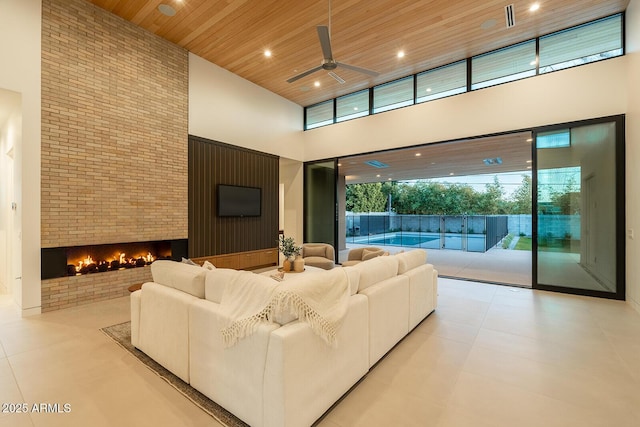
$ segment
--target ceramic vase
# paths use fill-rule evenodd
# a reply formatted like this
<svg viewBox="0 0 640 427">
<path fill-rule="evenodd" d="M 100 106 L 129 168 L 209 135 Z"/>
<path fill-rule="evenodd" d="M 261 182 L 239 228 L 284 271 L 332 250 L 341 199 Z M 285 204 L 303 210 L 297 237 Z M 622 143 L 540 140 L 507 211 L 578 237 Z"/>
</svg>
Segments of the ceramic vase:
<svg viewBox="0 0 640 427">
<path fill-rule="evenodd" d="M 284 262 L 283 260 L 283 265 L 282 269 L 284 272 L 288 272 L 291 271 L 291 261 L 288 259 L 290 258 L 285 258 Z"/>
<path fill-rule="evenodd" d="M 296 272 L 300 272 L 304 271 L 304 260 L 301 255 L 298 255 L 294 261 L 293 264 L 293 270 Z"/>
</svg>

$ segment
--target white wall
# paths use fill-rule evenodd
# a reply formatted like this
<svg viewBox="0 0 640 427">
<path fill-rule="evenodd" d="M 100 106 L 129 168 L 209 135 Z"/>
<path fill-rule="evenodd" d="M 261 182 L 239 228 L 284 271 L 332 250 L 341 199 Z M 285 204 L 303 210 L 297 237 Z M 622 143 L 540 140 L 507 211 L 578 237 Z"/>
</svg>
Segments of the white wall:
<svg viewBox="0 0 640 427">
<path fill-rule="evenodd" d="M 528 128 L 536 126 L 624 113 L 627 106 L 626 77 L 626 57 L 614 59 L 506 84 L 354 120 L 306 131 L 303 136 L 306 160 L 314 160 L 378 150 L 436 142 Z"/>
<path fill-rule="evenodd" d="M 281 158 L 280 163 L 280 183 L 284 184 L 285 189 L 284 194 L 284 232 L 286 237 L 293 237 L 298 244 L 303 243 L 303 166 L 302 162 L 294 160 Z"/>
<path fill-rule="evenodd" d="M 298 105 L 262 88 L 199 57 L 189 53 L 189 133 L 193 135 L 298 160 L 303 160 L 303 147 L 301 142 L 303 109 Z"/>
<path fill-rule="evenodd" d="M 20 281 L 16 282 L 13 295 L 24 314 L 40 313 L 40 151 L 41 117 L 40 65 L 41 57 L 41 0 L 3 0 L 1 4 L 0 23 L 0 56 L 2 63 L 0 70 L 0 88 L 20 93 L 22 98 L 22 141 L 14 147 L 14 159 L 15 187 L 20 191 L 15 195 L 18 205 L 17 216 L 20 228 L 22 269 Z"/>
<path fill-rule="evenodd" d="M 640 171 L 638 167 L 640 163 L 640 66 L 640 0 L 631 0 L 627 10 L 626 18 L 627 22 L 627 79 L 628 103 L 626 121 L 626 218 L 628 230 L 633 228 L 635 236 L 634 240 L 627 239 L 626 273 L 627 293 L 627 301 L 640 313 L 640 258 L 640 219 L 638 213 L 640 209 L 640 197 L 636 190 L 640 184 Z"/>
<path fill-rule="evenodd" d="M 14 148 L 21 144 L 22 121 L 21 116 L 21 95 L 16 92 L 0 89 L 0 293 L 11 293 L 16 300 L 21 300 L 21 288 L 14 286 L 14 278 L 21 275 L 21 249 L 18 237 L 21 227 L 17 223 L 17 212 L 11 210 L 11 204 L 15 199 L 15 187 Z"/>
</svg>

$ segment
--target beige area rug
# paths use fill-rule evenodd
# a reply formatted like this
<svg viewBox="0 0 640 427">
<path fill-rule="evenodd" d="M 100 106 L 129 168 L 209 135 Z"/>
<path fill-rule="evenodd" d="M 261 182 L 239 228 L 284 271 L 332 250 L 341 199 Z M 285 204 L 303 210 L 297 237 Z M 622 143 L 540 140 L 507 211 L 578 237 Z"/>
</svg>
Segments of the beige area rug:
<svg viewBox="0 0 640 427">
<path fill-rule="evenodd" d="M 134 347 L 131 343 L 131 325 L 129 321 L 123 323 L 103 328 L 102 327 L 101 331 L 142 362 L 147 367 L 158 375 L 177 390 L 222 424 L 228 427 L 246 427 L 248 425 L 220 406 L 196 390 L 149 357 L 144 353 Z"/>
</svg>

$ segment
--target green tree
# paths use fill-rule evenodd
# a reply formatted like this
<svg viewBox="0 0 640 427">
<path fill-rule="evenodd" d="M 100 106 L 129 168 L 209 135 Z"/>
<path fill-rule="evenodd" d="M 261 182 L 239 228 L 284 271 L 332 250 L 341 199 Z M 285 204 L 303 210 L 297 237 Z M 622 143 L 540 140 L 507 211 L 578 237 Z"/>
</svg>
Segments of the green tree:
<svg viewBox="0 0 640 427">
<path fill-rule="evenodd" d="M 382 183 L 365 183 L 363 184 L 358 184 L 348 185 L 346 191 L 346 210 L 354 212 L 382 212 L 386 211 L 386 205 L 387 199 L 382 190 Z"/>
<path fill-rule="evenodd" d="M 521 184 L 514 192 L 512 197 L 511 206 L 509 210 L 512 214 L 532 214 L 532 178 L 528 175 L 523 175 Z"/>
<path fill-rule="evenodd" d="M 575 180 L 571 177 L 570 177 L 561 191 L 551 190 L 551 201 L 558 209 L 560 214 L 565 215 L 569 215 L 580 214 L 581 209 L 580 206 L 581 201 L 580 196 L 580 190 L 576 189 Z"/>
</svg>

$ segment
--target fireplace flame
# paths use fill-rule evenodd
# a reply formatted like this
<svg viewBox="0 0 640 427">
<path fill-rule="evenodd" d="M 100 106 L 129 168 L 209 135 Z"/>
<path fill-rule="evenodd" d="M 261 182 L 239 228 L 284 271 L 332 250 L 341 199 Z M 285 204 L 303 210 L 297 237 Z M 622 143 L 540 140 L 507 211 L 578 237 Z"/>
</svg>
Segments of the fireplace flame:
<svg viewBox="0 0 640 427">
<path fill-rule="evenodd" d="M 80 272 L 83 266 L 88 266 L 94 263 L 94 261 L 90 255 L 87 255 L 83 260 L 79 261 L 78 265 L 76 267 L 76 271 L 79 272 Z"/>
<path fill-rule="evenodd" d="M 68 254 L 67 275 L 75 275 L 111 271 L 147 266 L 156 260 L 168 257 L 162 253 L 152 253 L 148 247 L 139 247 L 129 248 L 121 247 L 114 250 L 96 250 L 92 253 L 91 250 L 80 252 L 72 259 Z"/>
</svg>

